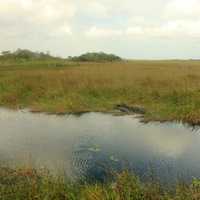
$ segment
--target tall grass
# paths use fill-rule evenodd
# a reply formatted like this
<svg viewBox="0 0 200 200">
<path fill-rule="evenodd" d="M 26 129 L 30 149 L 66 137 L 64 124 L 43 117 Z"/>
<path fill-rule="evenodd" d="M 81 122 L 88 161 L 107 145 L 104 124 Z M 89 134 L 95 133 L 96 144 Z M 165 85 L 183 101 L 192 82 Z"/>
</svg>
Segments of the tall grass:
<svg viewBox="0 0 200 200">
<path fill-rule="evenodd" d="M 0 67 L 0 105 L 16 108 L 21 108 L 28 107 L 33 110 L 49 112 L 68 112 L 91 111 L 111 111 L 118 104 L 123 103 L 131 106 L 140 105 L 146 109 L 145 119 L 150 120 L 178 120 L 198 124 L 200 123 L 200 61 L 124 61 L 123 62 L 105 63 L 71 63 L 65 62 L 60 66 L 48 65 L 40 63 L 22 64 L 14 66 L 10 65 L 6 67 L 5 64 Z"/>
<path fill-rule="evenodd" d="M 126 171 L 116 175 L 114 182 L 103 183 L 81 183 L 68 181 L 64 176 L 56 177 L 51 175 L 46 171 L 37 171 L 31 168 L 14 170 L 7 168 L 0 168 L 0 199 L 5 200 L 35 200 L 33 199 L 42 200 L 92 200 L 198 200 L 200 197 L 200 181 L 195 179 L 191 185 L 181 183 L 177 184 L 176 188 L 170 190 L 160 186 L 159 183 L 142 183 L 139 178 L 126 172 Z"/>
</svg>

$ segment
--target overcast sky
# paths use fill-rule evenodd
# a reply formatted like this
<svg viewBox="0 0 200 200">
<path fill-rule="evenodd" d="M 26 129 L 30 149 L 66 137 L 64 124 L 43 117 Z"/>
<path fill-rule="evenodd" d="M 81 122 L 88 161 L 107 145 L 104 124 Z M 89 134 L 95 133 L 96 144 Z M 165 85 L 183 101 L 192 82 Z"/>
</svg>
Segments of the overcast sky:
<svg viewBox="0 0 200 200">
<path fill-rule="evenodd" d="M 182 58 L 200 58 L 200 0 L 0 0 L 0 51 L 5 50 L 14 50 L 18 48 L 25 48 L 40 51 L 50 51 L 52 54 L 66 57 L 72 55 L 78 55 L 84 52 L 91 51 L 104 51 L 110 53 L 114 53 L 126 58 L 149 59 Z"/>
</svg>

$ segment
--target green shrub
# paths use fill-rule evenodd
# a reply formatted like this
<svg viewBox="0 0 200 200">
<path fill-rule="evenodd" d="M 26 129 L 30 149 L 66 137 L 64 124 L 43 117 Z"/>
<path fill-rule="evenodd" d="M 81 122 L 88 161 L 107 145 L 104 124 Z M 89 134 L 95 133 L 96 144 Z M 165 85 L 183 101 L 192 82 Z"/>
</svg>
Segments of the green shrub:
<svg viewBox="0 0 200 200">
<path fill-rule="evenodd" d="M 119 57 L 113 54 L 107 54 L 103 52 L 97 52 L 99 53 L 92 52 L 94 53 L 89 53 L 83 54 L 77 57 L 70 57 L 69 59 L 73 61 L 89 62 L 104 62 L 108 61 L 111 62 L 115 61 L 119 61 L 123 60 Z"/>
</svg>

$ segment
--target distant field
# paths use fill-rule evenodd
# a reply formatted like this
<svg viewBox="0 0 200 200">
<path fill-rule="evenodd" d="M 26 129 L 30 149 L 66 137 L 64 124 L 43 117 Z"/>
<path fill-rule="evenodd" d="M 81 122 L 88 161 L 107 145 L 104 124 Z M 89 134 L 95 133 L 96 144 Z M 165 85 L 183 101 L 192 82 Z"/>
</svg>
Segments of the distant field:
<svg viewBox="0 0 200 200">
<path fill-rule="evenodd" d="M 29 108 L 33 110 L 40 111 L 61 113 L 66 112 L 93 111 L 111 111 L 118 104 L 126 104 L 131 106 L 138 105 L 146 109 L 145 119 L 150 120 L 181 120 L 196 124 L 200 124 L 200 61 L 126 61 L 106 63 L 87 63 L 69 62 L 61 60 L 53 61 L 48 61 L 20 62 L 16 63 L 12 62 L 0 62 L 0 105 L 15 108 Z"/>
</svg>

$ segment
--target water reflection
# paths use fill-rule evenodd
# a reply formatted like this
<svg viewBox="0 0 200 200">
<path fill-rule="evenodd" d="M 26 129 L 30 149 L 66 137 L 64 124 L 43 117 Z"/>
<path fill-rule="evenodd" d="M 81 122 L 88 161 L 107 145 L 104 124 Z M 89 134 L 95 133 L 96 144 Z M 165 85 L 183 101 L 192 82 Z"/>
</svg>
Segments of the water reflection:
<svg viewBox="0 0 200 200">
<path fill-rule="evenodd" d="M 99 113 L 87 113 L 78 117 L 71 115 L 62 116 L 39 114 L 32 114 L 26 111 L 13 111 L 2 109 L 0 111 L 0 154 L 1 160 L 9 164 L 29 164 L 38 167 L 44 166 L 52 170 L 65 170 L 68 175 L 86 177 L 90 179 L 96 179 L 103 180 L 108 177 L 108 171 L 113 170 L 119 171 L 127 168 L 134 171 L 143 178 L 146 178 L 150 173 L 166 182 L 175 181 L 175 177 L 180 176 L 188 181 L 193 177 L 200 177 L 200 159 L 199 155 L 200 149 L 200 130 L 193 131 L 181 124 L 169 123 L 162 124 L 158 123 L 142 124 L 138 119 L 131 116 L 115 116 Z"/>
</svg>

